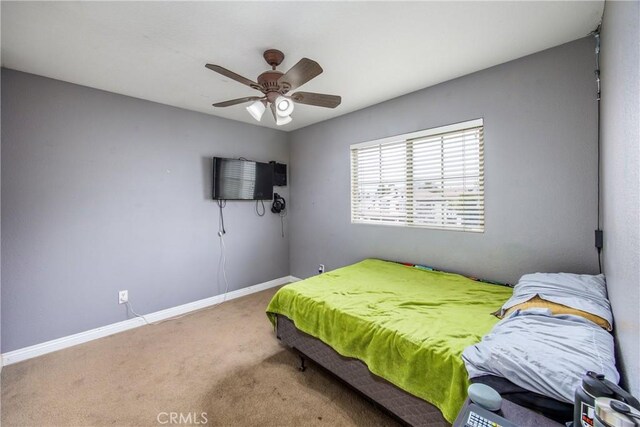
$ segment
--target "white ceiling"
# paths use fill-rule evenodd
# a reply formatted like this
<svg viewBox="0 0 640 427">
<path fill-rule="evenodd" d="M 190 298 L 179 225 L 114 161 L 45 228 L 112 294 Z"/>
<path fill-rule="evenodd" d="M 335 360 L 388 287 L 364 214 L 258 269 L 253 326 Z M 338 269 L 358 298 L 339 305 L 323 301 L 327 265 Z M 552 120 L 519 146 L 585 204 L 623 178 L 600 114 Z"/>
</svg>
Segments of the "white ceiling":
<svg viewBox="0 0 640 427">
<path fill-rule="evenodd" d="M 269 68 L 261 56 L 266 48 L 278 48 L 287 55 L 279 70 L 285 71 L 303 57 L 314 59 L 323 67 L 324 73 L 301 88 L 305 91 L 342 95 L 342 104 L 334 110 L 302 105 L 296 105 L 292 123 L 279 129 L 292 130 L 356 110 L 457 77 L 583 37 L 595 28 L 601 17 L 604 2 L 385 2 L 10 2 L 2 1 L 2 66 L 14 69 L 257 125 L 241 105 L 214 110 L 211 103 L 260 93 L 204 68 L 206 62 L 220 65 L 251 79 Z M 272 118 L 266 113 L 260 125 L 276 128 Z"/>
</svg>

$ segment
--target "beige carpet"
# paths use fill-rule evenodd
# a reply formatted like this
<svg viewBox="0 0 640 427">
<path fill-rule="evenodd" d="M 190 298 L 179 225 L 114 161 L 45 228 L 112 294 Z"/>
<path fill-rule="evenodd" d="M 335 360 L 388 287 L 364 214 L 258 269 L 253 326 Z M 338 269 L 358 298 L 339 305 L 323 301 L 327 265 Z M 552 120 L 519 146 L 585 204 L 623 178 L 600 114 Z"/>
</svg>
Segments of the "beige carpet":
<svg viewBox="0 0 640 427">
<path fill-rule="evenodd" d="M 3 427 L 15 426 L 162 425 L 203 425 L 230 426 L 320 426 L 337 425 L 350 426 L 397 425 L 394 421 L 349 389 L 312 364 L 303 374 L 297 370 L 297 357 L 279 344 L 264 313 L 267 304 L 275 289 L 227 302 L 220 306 L 200 311 L 182 318 L 155 325 L 146 326 L 5 367 L 2 371 L 1 419 Z"/>
</svg>

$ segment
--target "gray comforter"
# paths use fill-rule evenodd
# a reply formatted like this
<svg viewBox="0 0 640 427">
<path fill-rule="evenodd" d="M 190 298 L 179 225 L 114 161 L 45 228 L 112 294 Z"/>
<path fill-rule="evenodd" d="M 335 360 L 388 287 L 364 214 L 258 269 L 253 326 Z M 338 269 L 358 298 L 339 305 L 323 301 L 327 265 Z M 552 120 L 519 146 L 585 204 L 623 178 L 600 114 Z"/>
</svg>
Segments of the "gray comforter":
<svg viewBox="0 0 640 427">
<path fill-rule="evenodd" d="M 523 311 L 517 311 L 500 321 L 488 335 L 479 343 L 466 349 L 462 355 L 470 378 L 486 375 L 494 375 L 503 377 L 524 388 L 565 402 L 573 402 L 575 390 L 579 385 L 582 377 L 589 370 L 604 374 L 610 380 L 616 383 L 620 380 L 615 365 L 613 336 L 597 325 L 581 317 L 569 315 L 552 315 L 548 309 L 533 309 Z"/>
</svg>

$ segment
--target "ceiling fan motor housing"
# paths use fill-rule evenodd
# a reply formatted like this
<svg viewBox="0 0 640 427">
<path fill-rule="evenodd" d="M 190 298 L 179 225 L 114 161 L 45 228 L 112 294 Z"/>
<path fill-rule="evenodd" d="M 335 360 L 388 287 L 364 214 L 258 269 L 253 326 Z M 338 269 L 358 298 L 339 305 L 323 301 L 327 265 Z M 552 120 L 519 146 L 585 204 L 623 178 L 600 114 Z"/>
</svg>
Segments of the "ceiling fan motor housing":
<svg viewBox="0 0 640 427">
<path fill-rule="evenodd" d="M 267 71 L 258 76 L 257 82 L 262 86 L 264 92 L 269 96 L 269 93 L 275 93 L 277 97 L 277 95 L 286 93 L 282 86 L 277 82 L 284 73 L 275 70 Z"/>
</svg>

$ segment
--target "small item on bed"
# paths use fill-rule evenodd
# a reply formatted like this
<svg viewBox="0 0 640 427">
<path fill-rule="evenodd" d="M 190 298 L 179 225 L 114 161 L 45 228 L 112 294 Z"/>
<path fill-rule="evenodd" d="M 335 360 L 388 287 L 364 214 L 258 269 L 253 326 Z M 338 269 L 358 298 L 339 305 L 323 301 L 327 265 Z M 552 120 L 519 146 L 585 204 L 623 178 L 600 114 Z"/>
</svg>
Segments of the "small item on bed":
<svg viewBox="0 0 640 427">
<path fill-rule="evenodd" d="M 426 265 L 401 262 L 397 262 L 398 264 L 426 271 L 441 272 L 449 273 L 453 274 L 457 274 L 450 271 L 437 269 L 434 267 Z M 485 279 L 474 276 L 465 275 L 465 277 L 473 281 L 502 286 L 512 287 L 512 285 L 508 283 Z"/>
<path fill-rule="evenodd" d="M 606 284 L 604 275 L 585 275 L 565 273 L 536 273 L 522 276 L 514 288 L 513 296 L 502 306 L 499 317 L 505 317 L 518 309 L 522 310 L 532 308 L 548 309 L 554 314 L 577 315 L 595 323 L 611 332 L 613 324 L 613 317 L 610 304 L 607 298 Z"/>
</svg>

